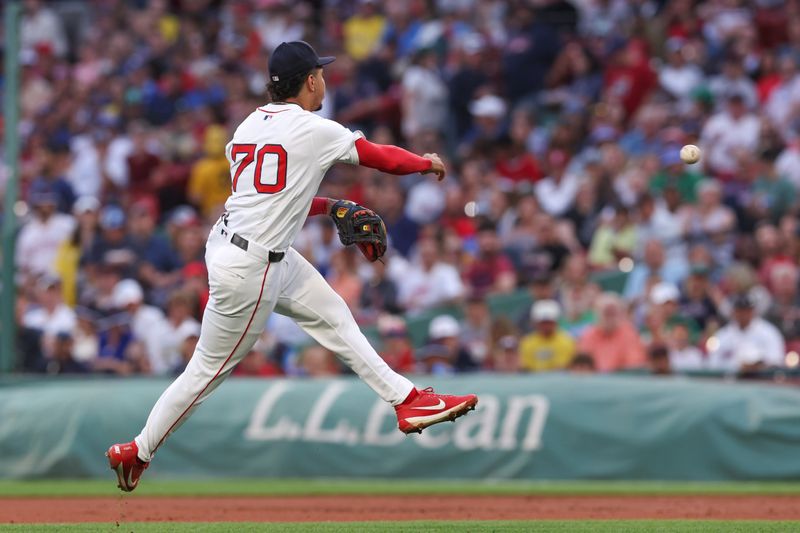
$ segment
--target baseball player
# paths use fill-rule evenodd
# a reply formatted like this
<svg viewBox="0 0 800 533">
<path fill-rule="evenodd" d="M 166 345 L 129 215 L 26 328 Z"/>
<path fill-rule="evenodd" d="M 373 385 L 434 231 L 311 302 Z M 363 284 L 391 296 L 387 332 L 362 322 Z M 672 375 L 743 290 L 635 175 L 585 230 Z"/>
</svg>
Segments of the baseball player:
<svg viewBox="0 0 800 533">
<path fill-rule="evenodd" d="M 231 167 L 232 193 L 225 204 L 226 212 L 210 231 L 206 249 L 210 294 L 197 347 L 184 372 L 165 391 L 156 402 L 141 433 L 128 443 L 112 445 L 106 454 L 123 491 L 132 491 L 158 448 L 222 382 L 251 349 L 272 310 L 294 319 L 311 337 L 336 354 L 384 400 L 395 406 L 400 431 L 407 433 L 418 432 L 431 425 L 456 418 L 475 408 L 478 400 L 475 395 L 453 396 L 435 394 L 432 389 L 418 390 L 409 380 L 393 371 L 374 350 L 359 329 L 347 305 L 303 256 L 291 247 L 307 216 L 331 214 L 345 243 L 356 242 L 369 260 L 379 259 L 385 250 L 385 228 L 379 217 L 367 209 L 351 203 L 314 196 L 326 171 L 337 162 L 366 166 L 397 175 L 414 173 L 433 174 L 442 180 L 446 169 L 437 154 L 418 156 L 398 147 L 370 143 L 360 134 L 312 113 L 320 109 L 326 90 L 323 67 L 336 59 L 332 57 L 318 57 L 311 45 L 299 41 L 280 44 L 269 59 L 271 103 L 256 109 L 239 125 L 225 151 Z"/>
</svg>

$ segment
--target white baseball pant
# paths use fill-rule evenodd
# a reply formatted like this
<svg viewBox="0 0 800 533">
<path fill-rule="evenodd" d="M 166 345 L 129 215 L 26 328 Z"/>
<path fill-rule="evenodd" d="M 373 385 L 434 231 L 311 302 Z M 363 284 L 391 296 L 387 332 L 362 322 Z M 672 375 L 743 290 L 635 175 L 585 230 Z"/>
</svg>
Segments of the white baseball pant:
<svg viewBox="0 0 800 533">
<path fill-rule="evenodd" d="M 414 387 L 409 380 L 393 371 L 374 350 L 359 328 L 345 302 L 327 283 L 318 271 L 297 251 L 290 247 L 281 262 L 268 263 L 268 251 L 250 241 L 247 252 L 229 242 L 232 236 L 219 221 L 211 231 L 206 250 L 206 262 L 209 276 L 210 298 L 204 314 L 199 341 L 192 357 L 183 373 L 165 390 L 154 406 L 141 433 L 135 438 L 141 460 L 149 461 L 157 449 L 221 383 L 254 345 L 272 311 L 291 317 L 312 337 L 323 346 L 332 351 L 383 399 L 393 405 L 401 403 Z"/>
</svg>

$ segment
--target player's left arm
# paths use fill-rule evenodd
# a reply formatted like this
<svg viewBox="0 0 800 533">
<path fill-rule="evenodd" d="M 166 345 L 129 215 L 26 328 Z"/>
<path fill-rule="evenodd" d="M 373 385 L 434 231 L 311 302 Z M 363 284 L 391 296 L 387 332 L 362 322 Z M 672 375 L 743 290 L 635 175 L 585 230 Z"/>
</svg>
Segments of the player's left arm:
<svg viewBox="0 0 800 533">
<path fill-rule="evenodd" d="M 324 197 L 314 197 L 312 201 L 308 216 L 309 217 L 320 215 L 326 215 L 330 214 L 332 207 L 336 200 L 330 198 Z"/>
</svg>

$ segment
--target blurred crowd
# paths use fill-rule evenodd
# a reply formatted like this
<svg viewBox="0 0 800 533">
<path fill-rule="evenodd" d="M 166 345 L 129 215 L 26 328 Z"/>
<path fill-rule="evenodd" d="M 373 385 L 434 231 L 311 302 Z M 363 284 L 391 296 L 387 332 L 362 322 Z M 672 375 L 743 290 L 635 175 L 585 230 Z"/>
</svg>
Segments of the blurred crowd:
<svg viewBox="0 0 800 533">
<path fill-rule="evenodd" d="M 326 176 L 320 195 L 360 202 L 384 216 L 392 245 L 386 263 L 367 264 L 354 248 L 343 248 L 328 217 L 310 218 L 294 246 L 321 270 L 363 325 L 377 327 L 383 355 L 396 370 L 444 374 L 479 370 L 607 372 L 642 367 L 658 374 L 698 370 L 746 374 L 770 367 L 796 367 L 800 361 L 800 230 L 797 189 L 800 184 L 800 5 L 797 0 L 384 0 L 99 0 L 50 2 L 25 0 L 21 34 L 21 199 L 17 258 L 19 371 L 170 375 L 182 370 L 196 343 L 208 289 L 203 257 L 205 239 L 231 188 L 224 147 L 236 125 L 265 100 L 268 53 L 283 41 L 303 39 L 338 60 L 326 68 L 328 93 L 321 112 L 376 141 L 443 155 L 451 172 L 442 184 L 417 175 L 397 178 L 364 168 L 339 165 Z M 257 344 L 235 372 L 244 375 L 330 375 L 342 372 L 333 354 L 315 345 L 286 318 L 274 314 Z M 535 304 L 519 316 L 490 313 L 486 299 L 527 290 Z M 457 306 L 461 320 L 442 313 L 432 319 L 424 347 L 412 345 L 406 321 L 444 306 Z M 689 142 L 703 150 L 701 163 L 685 166 L 677 154 Z M 606 292 L 594 281 L 610 275 L 624 276 L 622 293 Z"/>
</svg>

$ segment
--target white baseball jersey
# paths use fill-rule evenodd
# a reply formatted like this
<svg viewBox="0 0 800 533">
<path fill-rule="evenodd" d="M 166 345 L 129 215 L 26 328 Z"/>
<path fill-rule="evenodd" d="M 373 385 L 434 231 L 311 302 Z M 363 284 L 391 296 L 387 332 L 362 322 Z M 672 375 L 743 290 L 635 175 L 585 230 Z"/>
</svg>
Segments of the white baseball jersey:
<svg viewBox="0 0 800 533">
<path fill-rule="evenodd" d="M 314 197 L 325 173 L 335 162 L 358 164 L 359 160 L 355 145 L 356 140 L 364 135 L 354 132 L 337 123 L 304 110 L 297 104 L 268 104 L 255 110 L 239 125 L 226 149 L 226 154 L 231 166 L 232 193 L 224 206 L 229 214 L 227 225 L 230 230 L 273 251 L 284 251 L 290 247 L 303 225 Z"/>
</svg>

